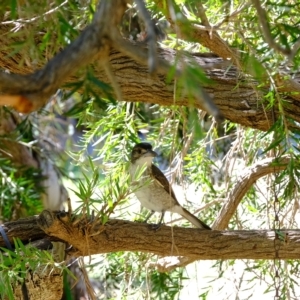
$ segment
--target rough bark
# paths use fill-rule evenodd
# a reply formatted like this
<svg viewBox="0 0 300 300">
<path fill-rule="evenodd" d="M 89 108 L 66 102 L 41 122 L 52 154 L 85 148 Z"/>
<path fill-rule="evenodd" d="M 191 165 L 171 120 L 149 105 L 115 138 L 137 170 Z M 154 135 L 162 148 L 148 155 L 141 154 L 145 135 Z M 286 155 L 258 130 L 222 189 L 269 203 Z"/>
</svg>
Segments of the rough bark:
<svg viewBox="0 0 300 300">
<path fill-rule="evenodd" d="M 54 300 L 61 299 L 63 292 L 63 277 L 60 270 L 56 270 L 52 266 L 51 268 L 43 266 L 40 270 L 36 270 L 33 272 L 28 272 L 25 281 L 25 286 L 20 285 L 14 286 L 14 299 L 19 300 L 27 300 L 25 299 L 36 300 L 45 299 Z M 26 291 L 23 290 L 26 288 Z"/>
<path fill-rule="evenodd" d="M 12 105 L 21 111 L 27 112 L 41 108 L 52 94 L 66 82 L 78 80 L 80 75 L 76 70 L 96 61 L 101 67 L 96 69 L 96 75 L 105 82 L 109 82 L 107 74 L 101 68 L 109 62 L 113 74 L 120 87 L 124 100 L 154 103 L 162 105 L 174 105 L 174 87 L 173 83 L 166 84 L 166 76 L 170 64 L 175 60 L 178 53 L 172 50 L 158 49 L 158 55 L 157 74 L 149 76 L 147 61 L 148 55 L 144 44 L 133 44 L 122 39 L 116 31 L 116 27 L 119 22 L 127 1 L 115 0 L 115 5 L 107 5 L 101 12 L 103 18 L 99 20 L 100 12 L 96 13 L 93 23 L 84 30 L 78 38 L 49 61 L 44 68 L 36 71 L 29 67 L 25 69 L 18 64 L 18 57 L 11 57 L 5 51 L 1 49 L 0 62 L 0 67 L 15 74 L 0 73 L 0 92 L 7 94 L 0 97 L 0 104 Z M 225 118 L 237 123 L 262 130 L 268 130 L 280 113 L 275 106 L 273 111 L 267 111 L 263 104 L 263 95 L 268 91 L 269 87 L 257 89 L 257 84 L 250 75 L 237 70 L 230 62 L 214 56 L 190 55 L 195 63 L 202 67 L 213 83 L 209 84 L 199 84 L 199 90 L 203 86 L 205 91 L 209 94 Z M 292 79 L 283 79 L 287 74 L 279 75 L 277 80 L 280 91 L 289 93 L 285 97 L 285 116 L 300 122 L 299 93 L 299 74 L 294 74 Z M 179 95 L 175 100 L 176 105 L 193 106 L 206 110 L 205 101 L 190 100 L 186 95 Z M 0 29 L 1 43 L 5 45 L 5 32 L 9 29 L 2 25 Z M 106 16 L 115 16 L 110 19 Z M 24 76 L 18 74 L 28 74 Z"/>
<path fill-rule="evenodd" d="M 214 56 L 208 57 L 194 54 L 193 59 L 198 65 L 204 68 L 206 75 L 214 81 L 211 85 L 206 84 L 202 86 L 211 95 L 214 102 L 220 110 L 225 118 L 233 122 L 246 126 L 262 130 L 268 130 L 273 123 L 272 111 L 266 111 L 262 103 L 263 101 L 264 90 L 257 90 L 255 81 L 247 79 L 247 81 L 241 82 L 239 77 L 239 73 L 234 66 L 229 67 L 228 62 Z M 185 95 L 178 96 L 174 104 L 174 83 L 166 84 L 166 73 L 159 72 L 155 75 L 150 75 L 148 71 L 148 66 L 140 63 L 116 50 L 110 52 L 109 59 L 113 73 L 120 87 L 123 97 L 125 101 L 154 103 L 167 106 L 175 105 L 184 106 L 194 106 L 204 110 L 202 102 L 192 101 Z M 300 122 L 300 105 L 298 99 L 286 98 L 287 104 L 285 108 L 286 115 L 291 118 Z M 175 50 L 162 49 L 158 49 L 158 53 L 160 57 L 165 58 L 170 62 L 175 60 L 176 54 Z M 98 78 L 106 83 L 110 83 L 105 72 L 100 68 L 96 68 L 95 73 Z M 60 81 L 59 83 L 50 94 L 54 93 L 55 88 L 60 88 L 64 82 L 76 81 L 81 77 L 73 76 Z M 28 94 L 28 84 L 24 83 L 21 89 L 19 86 L 17 90 L 20 94 Z M 4 66 L 8 62 L 4 61 L 0 61 L 0 66 Z M 17 74 L 19 70 L 17 63 L 14 67 Z M 274 112 L 275 118 L 279 113 L 276 108 Z M 44 103 L 40 103 L 35 109 L 36 109 Z M 0 89 L 4 90 L 4 87 L 0 85 Z M 37 82 L 32 79 L 32 83 Z"/>
<path fill-rule="evenodd" d="M 256 83 L 250 80 L 243 82 L 239 82 L 239 73 L 233 65 L 229 66 L 228 62 L 216 57 L 212 55 L 209 57 L 200 54 L 192 56 L 194 61 L 203 68 L 207 76 L 212 80 L 213 84 L 203 84 L 203 86 L 219 109 L 225 118 L 233 122 L 262 130 L 267 130 L 273 122 L 271 112 L 265 112 L 263 106 L 260 102 L 264 92 L 253 89 Z M 110 55 L 110 60 L 113 71 L 122 91 L 123 96 L 126 101 L 155 103 L 162 105 L 170 106 L 175 104 L 181 106 L 194 106 L 199 108 L 205 110 L 201 102 L 197 101 L 192 101 L 185 95 L 179 95 L 174 102 L 174 83 L 166 84 L 166 74 L 159 73 L 150 77 L 147 67 L 137 63 L 129 57 L 117 51 L 112 51 Z M 158 55 L 170 62 L 175 61 L 177 53 L 173 50 L 163 49 L 158 49 Z M 98 74 L 99 78 L 104 81 L 107 81 L 103 72 Z M 292 118 L 298 118 L 296 115 Z"/>
<path fill-rule="evenodd" d="M 42 229 L 44 233 L 44 237 L 48 236 L 55 240 L 59 239 L 73 245 L 68 254 L 75 256 L 85 256 L 96 254 L 123 251 L 137 251 L 151 253 L 161 256 L 185 256 L 194 260 L 207 259 L 275 259 L 274 242 L 275 232 L 271 230 L 223 231 L 211 230 L 213 231 L 188 228 L 162 226 L 159 230 L 155 231 L 147 224 L 143 224 L 120 220 L 110 220 L 104 225 L 97 223 L 97 220 L 91 221 L 83 217 L 77 220 L 65 214 L 52 212 L 44 210 L 38 217 L 27 219 L 26 224 L 31 222 L 32 230 L 30 234 L 41 233 Z M 300 259 L 300 230 L 281 230 L 282 238 L 278 240 L 279 246 L 279 259 Z M 11 240 L 14 231 L 15 236 L 25 236 L 27 233 L 27 240 L 30 240 L 29 230 L 25 228 L 22 235 L 23 227 L 16 222 L 4 224 L 6 229 L 10 228 L 8 235 Z M 0 238 L 0 245 L 4 246 L 3 240 Z M 13 229 L 16 225 L 19 229 L 17 231 Z"/>
</svg>

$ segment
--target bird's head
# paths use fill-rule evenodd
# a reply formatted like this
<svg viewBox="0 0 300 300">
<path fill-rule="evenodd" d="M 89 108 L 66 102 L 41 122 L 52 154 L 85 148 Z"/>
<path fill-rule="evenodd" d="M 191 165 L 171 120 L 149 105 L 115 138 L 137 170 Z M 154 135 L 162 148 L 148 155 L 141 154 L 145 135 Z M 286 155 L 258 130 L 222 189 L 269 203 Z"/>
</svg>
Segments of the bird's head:
<svg viewBox="0 0 300 300">
<path fill-rule="evenodd" d="M 157 154 L 156 152 L 152 150 L 152 145 L 148 143 L 143 142 L 143 143 L 136 144 L 133 148 L 131 154 L 131 163 L 141 165 L 145 165 L 150 166 L 152 163 L 153 158 L 157 156 Z"/>
</svg>

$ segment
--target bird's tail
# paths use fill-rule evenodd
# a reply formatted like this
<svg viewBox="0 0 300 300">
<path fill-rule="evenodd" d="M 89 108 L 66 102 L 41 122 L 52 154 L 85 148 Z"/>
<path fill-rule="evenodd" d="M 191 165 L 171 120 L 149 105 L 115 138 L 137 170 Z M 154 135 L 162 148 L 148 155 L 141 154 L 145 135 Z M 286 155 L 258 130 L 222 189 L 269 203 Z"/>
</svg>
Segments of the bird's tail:
<svg viewBox="0 0 300 300">
<path fill-rule="evenodd" d="M 202 221 L 195 216 L 194 215 L 184 208 L 180 206 L 176 206 L 176 212 L 193 224 L 195 227 L 208 230 L 211 230 L 211 228 Z M 174 211 L 175 213 L 175 210 Z"/>
</svg>

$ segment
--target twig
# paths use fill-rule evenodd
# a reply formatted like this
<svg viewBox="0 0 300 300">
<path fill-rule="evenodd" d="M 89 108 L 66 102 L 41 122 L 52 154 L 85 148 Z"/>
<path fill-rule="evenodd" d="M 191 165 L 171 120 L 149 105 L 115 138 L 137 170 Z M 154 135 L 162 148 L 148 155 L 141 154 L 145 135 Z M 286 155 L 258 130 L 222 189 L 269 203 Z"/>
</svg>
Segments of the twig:
<svg viewBox="0 0 300 300">
<path fill-rule="evenodd" d="M 109 61 L 106 61 L 103 66 L 104 69 L 108 78 L 109 79 L 112 86 L 116 94 L 118 101 L 123 101 L 123 98 L 121 90 L 119 85 L 112 71 L 112 69 Z"/>
<path fill-rule="evenodd" d="M 200 0 L 197 5 L 198 13 L 199 11 L 198 16 L 199 16 L 201 20 L 203 25 L 208 27 L 212 27 L 211 26 L 205 12 L 205 9 Z"/>
<path fill-rule="evenodd" d="M 260 3 L 260 0 L 252 0 L 252 2 L 256 9 L 257 13 L 257 15 L 264 38 L 271 48 L 272 48 L 277 51 L 289 56 L 291 53 L 291 51 L 282 47 L 273 40 L 270 29 L 268 21 L 268 17 L 266 12 L 262 7 Z"/>
<path fill-rule="evenodd" d="M 156 70 L 157 64 L 156 42 L 156 36 L 154 24 L 149 13 L 144 4 L 143 0 L 135 0 L 138 10 L 140 14 L 146 25 L 147 31 L 147 38 L 149 51 L 148 58 L 148 64 L 150 73 L 152 73 Z"/>
<path fill-rule="evenodd" d="M 0 24 L 4 25 L 9 24 L 15 24 L 17 26 L 21 25 L 19 24 L 24 24 L 33 22 L 45 16 L 55 12 L 56 11 L 61 7 L 68 3 L 68 0 L 66 0 L 57 6 L 52 9 L 51 9 L 43 14 L 33 18 L 27 20 L 21 19 L 19 19 L 11 21 L 4 21 L 0 23 Z"/>
<path fill-rule="evenodd" d="M 213 28 L 217 28 L 221 27 L 221 25 L 230 21 L 233 19 L 246 8 L 250 6 L 250 2 L 246 2 L 239 8 L 238 8 L 229 15 L 225 16 L 225 18 L 217 23 L 210 26 Z"/>
</svg>

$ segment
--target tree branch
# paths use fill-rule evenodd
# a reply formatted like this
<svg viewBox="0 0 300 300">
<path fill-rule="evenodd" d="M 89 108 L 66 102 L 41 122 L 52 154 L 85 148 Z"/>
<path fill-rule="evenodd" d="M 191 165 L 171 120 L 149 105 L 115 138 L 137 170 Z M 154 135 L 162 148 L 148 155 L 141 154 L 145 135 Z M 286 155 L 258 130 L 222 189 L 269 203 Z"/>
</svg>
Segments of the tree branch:
<svg viewBox="0 0 300 300">
<path fill-rule="evenodd" d="M 173 18 L 170 12 L 171 9 L 169 5 L 171 1 L 167 1 L 167 9 L 164 8 L 166 2 L 159 0 L 155 0 L 156 5 L 164 12 L 166 17 L 170 23 L 175 29 L 177 25 L 180 30 L 180 37 L 187 40 L 192 41 L 198 41 L 202 45 L 207 48 L 214 53 L 226 60 L 231 59 L 234 65 L 240 69 L 241 64 L 239 56 L 237 52 L 229 47 L 229 46 L 219 35 L 216 31 L 212 30 L 208 32 L 191 25 L 187 19 L 182 13 L 178 6 L 172 0 L 172 4 L 176 7 L 172 8 L 177 12 Z M 198 8 L 202 23 L 206 26 L 210 26 L 209 22 L 204 9 L 201 3 L 199 1 Z"/>
<path fill-rule="evenodd" d="M 104 225 L 99 224 L 96 220 L 92 222 L 86 218 L 72 219 L 64 213 L 44 211 L 38 216 L 4 224 L 8 236 L 12 241 L 12 237 L 20 237 L 24 241 L 26 231 L 27 241 L 32 237 L 48 236 L 52 239 L 65 241 L 73 246 L 69 253 L 73 256 L 80 256 L 121 251 L 137 251 L 155 254 L 161 256 L 187 256 L 193 260 L 206 259 L 275 259 L 274 242 L 275 232 L 271 230 L 259 231 L 255 230 L 249 231 L 210 231 L 188 228 L 162 226 L 158 231 L 151 230 L 150 225 L 119 220 L 110 220 Z M 300 259 L 300 230 L 285 230 L 281 232 L 284 238 L 280 242 L 279 259 Z M 0 246 L 4 246 L 2 238 L 0 238 Z"/>
<path fill-rule="evenodd" d="M 12 94 L 8 95 L 0 96 L 0 105 L 10 105 L 22 112 L 29 112 L 41 108 L 55 91 L 77 70 L 81 67 L 83 67 L 97 59 L 102 60 L 104 65 L 107 63 L 109 50 L 112 46 L 116 46 L 121 52 L 125 52 L 132 57 L 138 58 L 142 63 L 147 64 L 144 53 L 140 51 L 139 47 L 133 48 L 130 44 L 123 40 L 117 29 L 126 8 L 127 0 L 114 0 L 106 2 L 100 1 L 96 12 L 92 24 L 83 31 L 77 39 L 51 60 L 48 63 L 44 68 L 30 75 L 24 76 L 11 74 L 4 72 L 0 72 L 0 88 L 3 92 Z M 149 62 L 150 71 L 153 72 L 157 65 L 165 69 L 165 76 L 171 67 L 171 65 L 165 61 L 156 59 L 156 44 L 154 41 L 154 29 L 143 2 L 137 0 L 137 3 L 143 17 L 148 20 L 147 25 L 151 39 L 150 46 L 150 52 L 146 55 Z M 199 82 L 195 96 L 201 102 L 206 111 L 217 119 L 221 120 L 221 115 L 219 110 L 207 92 L 203 90 Z M 174 76 L 180 77 L 182 73 L 178 70 Z"/>
<path fill-rule="evenodd" d="M 289 55 L 291 50 L 283 48 L 275 42 L 273 38 L 272 37 L 268 21 L 268 17 L 266 12 L 262 7 L 260 3 L 260 0 L 252 0 L 252 3 L 256 9 L 257 13 L 257 15 L 260 25 L 263 35 L 266 41 L 269 45 L 270 47 L 279 52 L 280 52 L 285 55 Z"/>
<path fill-rule="evenodd" d="M 292 48 L 293 49 L 285 48 L 281 47 L 280 45 L 276 43 L 272 36 L 270 28 L 268 21 L 268 16 L 266 10 L 261 6 L 260 1 L 261 0 L 252 0 L 252 4 L 253 4 L 257 12 L 258 20 L 265 40 L 271 48 L 278 52 L 279 52 L 287 56 L 290 61 L 292 61 L 297 53 L 300 47 L 300 38 L 297 39 Z"/>
<path fill-rule="evenodd" d="M 174 105 L 174 83 L 166 84 L 166 79 L 170 64 L 176 61 L 178 53 L 172 50 L 158 48 L 158 73 L 150 76 L 147 67 L 148 54 L 146 45 L 130 43 L 121 38 L 119 33 L 109 27 L 103 27 L 101 21 L 98 25 L 99 16 L 96 14 L 94 23 L 86 28 L 76 40 L 46 64 L 45 68 L 28 75 L 20 75 L 35 71 L 30 67 L 26 69 L 17 63 L 20 57 L 11 57 L 4 47 L 0 52 L 0 67 L 20 74 L 15 74 L 0 72 L 0 92 L 7 94 L 0 96 L 0 105 L 11 105 L 24 112 L 36 110 L 43 106 L 52 94 L 67 81 L 71 82 L 78 81 L 80 75 L 74 73 L 79 69 L 96 60 L 105 63 L 108 59 L 125 101 L 154 103 L 162 105 Z M 268 130 L 272 124 L 272 117 L 270 112 L 265 109 L 259 100 L 263 98 L 264 92 L 263 88 L 255 90 L 257 83 L 248 76 L 243 77 L 232 64 L 232 62 L 218 58 L 212 54 L 195 54 L 189 56 L 189 60 L 185 57 L 186 63 L 193 63 L 203 68 L 207 75 L 213 83 L 203 83 L 199 84 L 198 98 L 207 98 L 206 101 L 198 101 L 191 102 L 188 96 L 183 94 L 176 98 L 176 104 L 182 106 L 194 106 L 203 110 L 210 110 L 214 116 L 219 114 L 212 105 L 211 98 L 226 119 L 242 125 L 262 130 Z M 279 75 L 277 80 L 280 92 L 288 92 L 285 98 L 287 104 L 284 108 L 287 118 L 300 122 L 300 101 L 299 93 L 300 89 L 299 78 L 300 74 L 294 74 L 294 79 L 284 80 Z M 4 37 L 8 29 L 6 25 L 0 25 L 0 43 L 7 43 Z M 95 70 L 95 74 L 100 80 L 110 83 L 104 71 Z M 217 49 L 221 48 L 216 39 L 211 41 Z M 117 9 L 111 14 L 121 15 L 122 10 Z M 108 40 L 109 35 L 105 34 L 109 29 L 112 41 Z M 110 43 L 115 49 L 108 52 Z M 275 108 L 275 115 L 282 114 Z M 122 3 L 126 0 L 113 0 Z M 113 18 L 117 23 L 118 17 Z M 107 5 L 115 3 L 110 1 Z"/>
<path fill-rule="evenodd" d="M 17 74 L 12 74 L 5 72 L 0 72 L 0 88 L 2 92 L 10 94 L 14 97 L 20 94 L 20 100 L 13 99 L 16 106 L 26 99 L 29 104 L 21 109 L 23 112 L 27 112 L 37 110 L 43 106 L 49 98 L 74 72 L 92 62 L 97 58 L 98 60 L 107 59 L 107 49 L 110 45 L 109 40 L 104 38 L 111 31 L 110 28 L 116 28 L 126 8 L 127 0 L 116 0 L 107 2 L 101 1 L 95 14 L 92 24 L 82 31 L 78 38 L 49 61 L 44 68 L 26 76 Z M 5 103 L 10 99 L 2 97 L 0 100 L 0 104 L 10 105 L 12 103 Z M 16 109 L 21 108 L 17 106 Z"/>
<path fill-rule="evenodd" d="M 238 179 L 235 184 L 223 206 L 218 215 L 212 227 L 213 229 L 222 230 L 226 229 L 228 225 L 230 220 L 235 212 L 239 204 L 251 186 L 260 178 L 269 174 L 275 173 L 286 169 L 287 165 L 290 160 L 289 156 L 284 156 L 279 159 L 274 157 L 265 159 L 260 161 L 246 169 Z"/>
</svg>

